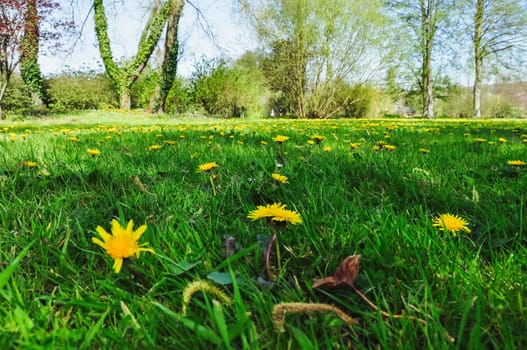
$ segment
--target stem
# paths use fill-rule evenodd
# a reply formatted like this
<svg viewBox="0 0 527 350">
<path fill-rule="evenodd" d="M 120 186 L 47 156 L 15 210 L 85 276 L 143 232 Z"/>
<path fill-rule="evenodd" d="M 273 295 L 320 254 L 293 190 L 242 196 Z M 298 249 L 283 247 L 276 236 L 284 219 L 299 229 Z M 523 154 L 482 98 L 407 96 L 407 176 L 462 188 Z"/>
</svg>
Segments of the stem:
<svg viewBox="0 0 527 350">
<path fill-rule="evenodd" d="M 427 324 L 426 321 L 420 318 L 409 315 L 395 314 L 390 314 L 382 310 L 379 310 L 377 306 L 364 295 L 360 290 L 353 286 L 352 287 L 357 294 L 373 309 L 380 312 L 384 317 L 391 318 L 408 318 L 406 319 L 414 320 L 425 325 Z"/>
<path fill-rule="evenodd" d="M 268 244 L 265 255 L 265 269 L 270 280 L 272 276 L 272 275 L 270 267 L 270 255 L 273 244 L 275 241 L 276 240 L 278 231 L 276 230 L 275 230 Z"/>
<path fill-rule="evenodd" d="M 214 196 L 216 196 L 217 195 L 215 187 L 213 175 L 210 176 L 210 181 L 212 188 Z"/>
</svg>

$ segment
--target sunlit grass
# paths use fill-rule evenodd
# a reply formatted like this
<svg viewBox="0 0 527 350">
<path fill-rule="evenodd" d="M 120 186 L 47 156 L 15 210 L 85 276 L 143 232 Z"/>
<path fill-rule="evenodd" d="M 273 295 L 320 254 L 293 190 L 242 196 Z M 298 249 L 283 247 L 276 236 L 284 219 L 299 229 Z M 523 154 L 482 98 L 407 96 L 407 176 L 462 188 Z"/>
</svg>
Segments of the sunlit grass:
<svg viewBox="0 0 527 350">
<path fill-rule="evenodd" d="M 249 349 L 304 348 L 520 348 L 527 347 L 525 269 L 527 264 L 525 198 L 527 149 L 527 122 L 474 120 L 275 120 L 253 121 L 242 120 L 176 119 L 100 112 L 92 115 L 67 117 L 43 123 L 7 121 L 0 124 L 0 243 L 3 264 L 0 310 L 0 348 L 245 348 Z M 125 260 L 118 274 L 112 269 L 114 260 L 92 241 L 98 226 L 109 228 L 113 219 L 148 226 L 140 241 L 156 252 Z M 363 256 L 355 286 L 379 308 L 375 311 L 351 289 L 312 289 L 313 280 L 332 275 L 341 262 L 353 253 Z M 248 220 L 249 212 L 271 203 L 282 203 L 301 217 L 303 223 L 282 228 L 274 245 L 268 244 L 276 227 L 263 220 Z M 273 321 L 273 306 L 282 303 L 332 304 L 359 322 L 352 326 L 331 313 L 293 314 L 283 318 L 283 333 Z M 464 221 L 447 223 L 468 228 L 452 231 L 438 224 L 437 218 L 446 212 Z M 271 246 L 269 265 L 266 269 L 266 249 Z M 184 290 L 192 286 L 192 300 Z M 385 313 L 404 317 L 387 318 Z"/>
</svg>

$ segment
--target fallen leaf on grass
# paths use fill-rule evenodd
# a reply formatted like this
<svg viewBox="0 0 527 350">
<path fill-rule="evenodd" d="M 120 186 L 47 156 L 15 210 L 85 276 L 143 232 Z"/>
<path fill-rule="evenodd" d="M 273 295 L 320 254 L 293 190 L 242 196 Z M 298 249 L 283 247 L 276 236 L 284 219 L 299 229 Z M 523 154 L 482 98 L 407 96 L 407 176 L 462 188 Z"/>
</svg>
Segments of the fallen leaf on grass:
<svg viewBox="0 0 527 350">
<path fill-rule="evenodd" d="M 333 275 L 325 278 L 317 279 L 313 282 L 312 288 L 318 288 L 323 287 L 330 288 L 334 288 L 342 286 L 348 286 L 354 288 L 355 286 L 355 281 L 358 275 L 361 255 L 354 255 L 346 257 L 338 267 Z"/>
<path fill-rule="evenodd" d="M 138 188 L 139 188 L 141 192 L 148 193 L 148 192 L 138 176 L 135 176 L 133 179 L 133 181 Z"/>
<path fill-rule="evenodd" d="M 334 288 L 342 286 L 346 286 L 350 287 L 373 309 L 380 312 L 385 317 L 394 319 L 403 318 L 414 320 L 426 325 L 426 320 L 409 315 L 395 314 L 391 314 L 381 310 L 358 289 L 354 284 L 359 272 L 359 266 L 361 258 L 361 255 L 352 255 L 345 258 L 336 270 L 333 276 L 318 279 L 313 282 L 312 288 L 326 287 L 327 288 Z"/>
</svg>

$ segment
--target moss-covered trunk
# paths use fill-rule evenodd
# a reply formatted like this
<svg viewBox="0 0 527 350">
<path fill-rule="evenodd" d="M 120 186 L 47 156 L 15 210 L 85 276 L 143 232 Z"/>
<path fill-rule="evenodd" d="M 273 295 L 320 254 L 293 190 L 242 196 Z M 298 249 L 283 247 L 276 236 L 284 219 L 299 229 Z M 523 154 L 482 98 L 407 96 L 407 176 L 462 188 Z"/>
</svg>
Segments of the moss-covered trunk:
<svg viewBox="0 0 527 350">
<path fill-rule="evenodd" d="M 38 63 L 39 47 L 39 17 L 37 9 L 37 0 L 26 0 L 26 4 L 27 8 L 24 17 L 24 34 L 22 38 L 20 56 L 20 69 L 22 78 L 25 84 L 30 88 L 35 108 L 40 109 L 48 105 L 49 99 L 47 89 L 42 76 L 40 67 Z"/>
<path fill-rule="evenodd" d="M 115 62 L 111 50 L 110 39 L 108 33 L 108 24 L 105 12 L 103 0 L 93 0 L 93 4 L 95 21 L 95 30 L 99 46 L 100 54 L 107 73 L 114 84 L 118 94 L 120 103 L 120 108 L 124 110 L 131 110 L 131 105 L 130 92 L 133 85 L 146 66 L 151 55 L 160 38 L 162 31 L 166 24 L 172 0 L 168 0 L 160 6 L 153 6 L 150 16 L 143 30 L 136 55 L 132 58 L 131 62 L 125 66 L 121 67 Z"/>
<path fill-rule="evenodd" d="M 164 56 L 159 84 L 159 101 L 158 112 L 164 113 L 166 109 L 166 100 L 175 80 L 177 71 L 177 64 L 179 53 L 178 28 L 180 18 L 182 13 L 184 2 L 183 0 L 171 0 L 171 4 L 167 22 L 167 28 L 165 38 L 165 49 Z"/>
</svg>

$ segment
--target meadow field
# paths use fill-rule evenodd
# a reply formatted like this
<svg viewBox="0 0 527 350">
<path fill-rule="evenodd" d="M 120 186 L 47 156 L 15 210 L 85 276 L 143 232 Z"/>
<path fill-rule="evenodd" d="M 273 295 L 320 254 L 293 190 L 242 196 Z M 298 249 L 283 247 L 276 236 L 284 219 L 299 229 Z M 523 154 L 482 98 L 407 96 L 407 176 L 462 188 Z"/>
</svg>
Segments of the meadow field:
<svg viewBox="0 0 527 350">
<path fill-rule="evenodd" d="M 43 120 L 0 121 L 0 349 L 352 349 L 527 349 L 527 215 L 527 120 L 435 120 L 409 119 L 301 120 L 185 119 L 105 112 Z"/>
</svg>

